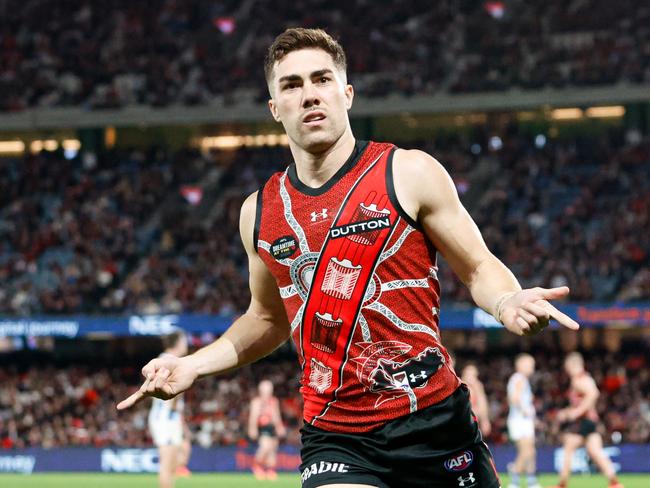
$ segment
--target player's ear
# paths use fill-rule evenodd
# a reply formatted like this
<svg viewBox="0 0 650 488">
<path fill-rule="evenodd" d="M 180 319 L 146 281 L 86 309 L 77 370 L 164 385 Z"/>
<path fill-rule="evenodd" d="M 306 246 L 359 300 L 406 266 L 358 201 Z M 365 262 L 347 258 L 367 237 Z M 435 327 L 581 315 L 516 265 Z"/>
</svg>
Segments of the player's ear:
<svg viewBox="0 0 650 488">
<path fill-rule="evenodd" d="M 352 85 L 348 84 L 346 84 L 344 89 L 346 98 L 346 110 L 350 110 L 352 106 L 354 95 L 354 90 Z"/>
<path fill-rule="evenodd" d="M 268 100 L 268 106 L 273 117 L 276 122 L 281 122 L 277 107 L 273 98 L 272 98 Z"/>
</svg>

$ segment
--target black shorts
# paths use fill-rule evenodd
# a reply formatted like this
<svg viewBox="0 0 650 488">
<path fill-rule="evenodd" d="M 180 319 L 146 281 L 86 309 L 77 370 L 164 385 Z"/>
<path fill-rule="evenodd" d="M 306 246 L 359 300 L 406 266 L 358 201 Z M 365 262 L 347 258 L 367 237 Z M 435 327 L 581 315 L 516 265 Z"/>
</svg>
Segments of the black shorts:
<svg viewBox="0 0 650 488">
<path fill-rule="evenodd" d="M 333 483 L 353 483 L 366 484 L 383 488 L 421 487 L 434 488 L 499 488 L 500 484 L 490 451 L 482 440 L 477 423 L 471 410 L 468 388 L 463 384 L 448 398 L 437 404 L 412 414 L 398 418 L 370 432 L 358 434 L 347 434 L 328 432 L 307 424 L 302 428 L 301 470 L 302 488 L 313 488 Z"/>
<path fill-rule="evenodd" d="M 277 437 L 277 435 L 276 430 L 274 425 L 267 425 L 263 426 L 260 426 L 258 429 L 260 438 L 262 436 L 274 437 L 273 438 Z"/>
<path fill-rule="evenodd" d="M 564 424 L 563 429 L 565 432 L 579 435 L 583 437 L 586 437 L 593 433 L 597 432 L 597 424 L 592 420 L 585 418 L 581 418 Z"/>
</svg>

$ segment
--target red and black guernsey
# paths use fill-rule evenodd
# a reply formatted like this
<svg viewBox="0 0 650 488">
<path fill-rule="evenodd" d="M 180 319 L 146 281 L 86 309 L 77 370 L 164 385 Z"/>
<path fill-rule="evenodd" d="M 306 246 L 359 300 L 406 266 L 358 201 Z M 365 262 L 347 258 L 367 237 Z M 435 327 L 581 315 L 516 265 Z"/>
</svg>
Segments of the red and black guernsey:
<svg viewBox="0 0 650 488">
<path fill-rule="evenodd" d="M 404 212 L 396 198 L 392 175 L 392 161 L 395 145 L 358 141 L 350 158 L 324 186 L 314 189 L 301 184 L 293 164 L 284 172 L 273 175 L 258 194 L 254 241 L 259 254 L 275 278 L 289 318 L 303 373 L 301 390 L 304 398 L 304 420 L 317 427 L 334 432 L 362 432 L 371 430 L 395 418 L 435 404 L 449 396 L 460 384 L 439 335 L 439 285 L 437 277 L 436 251 L 417 224 Z"/>
</svg>

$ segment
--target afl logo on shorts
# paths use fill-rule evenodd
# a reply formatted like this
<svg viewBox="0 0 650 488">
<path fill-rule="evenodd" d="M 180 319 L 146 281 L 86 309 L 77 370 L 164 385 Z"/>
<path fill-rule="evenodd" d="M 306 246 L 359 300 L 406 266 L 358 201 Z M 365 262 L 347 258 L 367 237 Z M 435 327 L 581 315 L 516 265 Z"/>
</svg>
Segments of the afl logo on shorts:
<svg viewBox="0 0 650 488">
<path fill-rule="evenodd" d="M 472 464 L 473 460 L 473 455 L 471 451 L 465 451 L 460 454 L 448 459 L 444 462 L 444 466 L 447 471 L 451 471 L 456 472 L 464 470 Z"/>
<path fill-rule="evenodd" d="M 294 254 L 297 250 L 298 246 L 296 239 L 292 236 L 283 236 L 276 240 L 272 243 L 270 249 L 270 253 L 274 259 L 279 260 L 287 258 Z"/>
</svg>

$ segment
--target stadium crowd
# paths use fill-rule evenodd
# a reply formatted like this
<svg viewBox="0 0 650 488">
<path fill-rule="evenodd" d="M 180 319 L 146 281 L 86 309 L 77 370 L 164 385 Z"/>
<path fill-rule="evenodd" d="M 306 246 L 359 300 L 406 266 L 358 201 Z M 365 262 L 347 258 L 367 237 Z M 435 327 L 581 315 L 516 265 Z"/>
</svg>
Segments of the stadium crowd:
<svg viewBox="0 0 650 488">
<path fill-rule="evenodd" d="M 400 93 L 404 95 L 505 90 L 512 87 L 531 88 L 598 85 L 622 82 L 643 83 L 650 82 L 650 7 L 631 0 L 609 2 L 604 0 L 528 2 L 522 0 L 450 2 L 387 2 L 377 9 L 369 0 L 343 1 L 308 0 L 303 2 L 261 0 L 206 2 L 200 0 L 106 1 L 5 0 L 0 3 L 0 111 L 17 111 L 33 107 L 76 106 L 88 109 L 114 108 L 137 104 L 155 106 L 228 103 L 247 95 L 253 99 L 266 99 L 261 64 L 265 50 L 280 29 L 291 26 L 324 27 L 340 39 L 349 57 L 349 73 L 359 94 L 370 97 Z"/>
<path fill-rule="evenodd" d="M 34 366 L 24 369 L 14 365 L 0 368 L 0 448 L 79 446 L 104 446 L 111 445 L 137 447 L 150 445 L 147 418 L 150 401 L 143 402 L 134 409 L 118 414 L 114 405 L 128 394 L 139 381 L 139 367 L 119 368 L 75 365 L 66 367 Z M 205 447 L 245 444 L 249 401 L 255 393 L 256 386 L 263 377 L 272 380 L 281 403 L 282 414 L 288 433 L 285 442 L 298 445 L 300 439 L 301 407 L 298 366 L 294 359 L 282 358 L 251 365 L 233 374 L 203 379 L 200 388 L 193 388 L 186 393 L 186 419 L 195 444 Z M 586 354 L 587 365 L 602 391 L 598 406 L 602 421 L 606 442 L 650 442 L 650 375 L 646 356 L 637 350 L 627 351 L 623 349 L 616 352 L 592 351 Z M 557 347 L 547 342 L 544 346 L 536 342 L 537 371 L 532 379 L 538 416 L 537 428 L 539 443 L 557 444 L 560 440 L 559 425 L 555 418 L 557 411 L 565 405 L 568 379 L 563 373 Z M 488 395 L 493 428 L 487 442 L 498 444 L 508 442 L 506 424 L 507 411 L 506 382 L 512 371 L 512 351 L 492 349 L 490 354 L 478 354 L 469 347 L 455 352 L 459 368 L 471 361 L 477 364 Z M 474 335 L 482 333 L 473 331 L 466 333 Z"/>
<path fill-rule="evenodd" d="M 70 161 L 58 155 L 43 153 L 20 160 L 0 160 L 0 274 L 5 284 L 0 291 L 0 312 L 12 315 L 94 313 L 175 313 L 188 312 L 230 315 L 243 311 L 248 303 L 246 258 L 238 237 L 238 210 L 245 196 L 260 187 L 272 172 L 282 169 L 290 157 L 285 147 L 244 149 L 228 154 L 201 155 L 190 150 L 171 154 L 162 151 L 111 153 L 92 163 L 82 156 Z M 524 286 L 571 286 L 573 302 L 650 299 L 650 235 L 642 230 L 650 227 L 650 143 L 643 140 L 628 144 L 617 130 L 606 136 L 543 141 L 515 133 L 502 136 L 500 150 L 490 149 L 494 136 L 477 137 L 476 142 L 455 138 L 416 144 L 439 158 L 455 178 L 461 193 L 472 184 L 473 168 L 482 168 L 484 179 L 473 183 L 487 189 L 469 208 L 490 247 L 515 272 Z M 183 185 L 201 183 L 214 168 L 220 168 L 219 186 L 206 196 L 203 206 L 192 206 L 179 195 Z M 443 263 L 440 273 L 444 303 L 470 303 L 469 293 Z"/>
<path fill-rule="evenodd" d="M 69 161 L 60 154 L 43 152 L 20 159 L 0 159 L 0 275 L 4 285 L 0 291 L 0 311 L 20 315 L 35 313 L 65 314 L 95 312 L 109 289 L 124 279 L 147 251 L 147 244 L 156 228 L 151 219 L 169 191 L 207 171 L 207 162 L 195 153 L 187 151 L 177 153 L 171 160 L 164 152 L 153 149 L 147 153 L 133 151 L 122 153 L 108 153 L 99 158 L 89 153 Z M 131 298 L 137 301 L 138 297 L 135 293 Z"/>
</svg>

